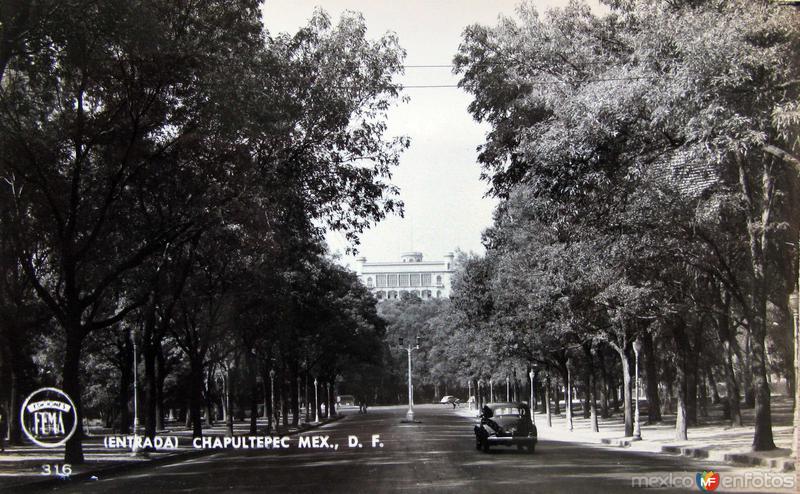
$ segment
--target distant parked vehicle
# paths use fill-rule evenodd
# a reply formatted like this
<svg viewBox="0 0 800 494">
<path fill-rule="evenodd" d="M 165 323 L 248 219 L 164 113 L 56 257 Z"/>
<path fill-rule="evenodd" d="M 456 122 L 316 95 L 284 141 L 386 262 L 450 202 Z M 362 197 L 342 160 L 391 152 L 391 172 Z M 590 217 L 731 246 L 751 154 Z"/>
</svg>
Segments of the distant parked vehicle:
<svg viewBox="0 0 800 494">
<path fill-rule="evenodd" d="M 341 395 L 337 397 L 337 403 L 341 406 L 355 406 L 356 404 L 355 399 L 353 395 Z"/>
<path fill-rule="evenodd" d="M 440 403 L 453 405 L 454 409 L 460 402 L 460 399 L 456 398 L 455 396 L 447 395 L 440 400 Z"/>
<path fill-rule="evenodd" d="M 473 427 L 476 438 L 476 448 L 488 453 L 492 446 L 516 446 L 520 450 L 527 449 L 528 453 L 533 453 L 538 439 L 536 427 L 531 422 L 527 405 L 523 403 L 489 403 L 483 407 L 480 417 L 480 422 Z"/>
</svg>

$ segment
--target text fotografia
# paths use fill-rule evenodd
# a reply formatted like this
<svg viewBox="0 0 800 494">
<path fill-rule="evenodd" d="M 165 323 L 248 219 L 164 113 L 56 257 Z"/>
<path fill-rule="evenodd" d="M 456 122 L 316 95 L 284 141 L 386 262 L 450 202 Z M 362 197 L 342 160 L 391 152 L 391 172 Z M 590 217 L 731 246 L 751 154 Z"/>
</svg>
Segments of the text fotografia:
<svg viewBox="0 0 800 494">
<path fill-rule="evenodd" d="M 288 449 L 292 448 L 305 449 L 325 449 L 338 450 L 340 444 L 331 440 L 329 435 L 310 435 L 293 438 L 288 436 L 240 436 L 220 437 L 210 436 L 188 439 L 175 436 L 157 436 L 153 438 L 142 436 L 126 435 L 128 436 L 106 436 L 103 441 L 104 447 L 110 449 L 139 449 L 172 450 L 179 449 L 183 445 L 190 444 L 193 449 Z M 358 436 L 350 435 L 342 446 L 349 448 L 363 448 L 364 446 Z M 379 435 L 373 434 L 366 444 L 374 449 L 384 447 Z"/>
</svg>

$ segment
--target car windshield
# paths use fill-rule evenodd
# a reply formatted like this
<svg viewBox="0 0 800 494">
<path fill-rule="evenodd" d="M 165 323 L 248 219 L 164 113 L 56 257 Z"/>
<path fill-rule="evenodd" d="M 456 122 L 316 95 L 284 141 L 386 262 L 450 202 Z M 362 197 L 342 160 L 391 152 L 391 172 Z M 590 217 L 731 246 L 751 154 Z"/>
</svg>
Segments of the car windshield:
<svg viewBox="0 0 800 494">
<path fill-rule="evenodd" d="M 494 416 L 513 415 L 517 416 L 521 414 L 519 408 L 513 407 L 497 407 L 493 409 Z"/>
</svg>

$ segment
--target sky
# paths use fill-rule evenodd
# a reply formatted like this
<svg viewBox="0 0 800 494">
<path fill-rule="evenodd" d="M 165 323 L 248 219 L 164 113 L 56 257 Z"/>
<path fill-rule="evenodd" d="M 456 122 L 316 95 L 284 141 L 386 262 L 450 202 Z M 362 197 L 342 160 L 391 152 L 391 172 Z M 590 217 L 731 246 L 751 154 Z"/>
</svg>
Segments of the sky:
<svg viewBox="0 0 800 494">
<path fill-rule="evenodd" d="M 459 249 L 468 252 L 482 253 L 481 232 L 490 225 L 496 200 L 486 197 L 487 184 L 479 179 L 480 167 L 477 162 L 477 148 L 483 141 L 489 126 L 475 122 L 467 111 L 471 96 L 457 88 L 408 88 L 404 92 L 411 100 L 392 109 L 388 116 L 389 135 L 408 135 L 412 145 L 403 154 L 391 181 L 400 188 L 400 198 L 405 202 L 405 215 L 388 217 L 361 235 L 358 255 L 373 261 L 398 260 L 402 251 L 421 251 L 427 260 L 439 260 L 447 253 Z M 450 65 L 459 45 L 464 28 L 471 24 L 496 25 L 500 13 L 512 17 L 519 0 L 266 0 L 263 10 L 264 22 L 270 33 L 293 32 L 306 24 L 316 6 L 324 8 L 335 23 L 343 11 L 360 11 L 365 17 L 369 38 L 376 39 L 388 31 L 395 32 L 406 53 L 405 65 Z M 398 81 L 405 85 L 454 85 L 459 81 L 449 68 L 408 68 Z M 334 232 L 326 235 L 331 251 L 344 254 L 347 244 L 342 234 Z M 560 0 L 533 0 L 540 13 L 550 7 L 566 3 Z M 342 256 L 343 263 L 353 266 L 354 256 Z"/>
</svg>

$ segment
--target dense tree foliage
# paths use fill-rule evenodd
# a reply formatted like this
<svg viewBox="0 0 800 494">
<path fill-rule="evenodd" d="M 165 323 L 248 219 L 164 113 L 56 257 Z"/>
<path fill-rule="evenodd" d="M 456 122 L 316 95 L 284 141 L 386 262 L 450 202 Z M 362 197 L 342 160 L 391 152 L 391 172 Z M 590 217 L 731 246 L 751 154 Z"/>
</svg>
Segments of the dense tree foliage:
<svg viewBox="0 0 800 494">
<path fill-rule="evenodd" d="M 630 380 L 633 341 L 644 339 L 648 362 L 648 399 L 656 401 L 659 383 L 668 389 L 666 405 L 677 391 L 677 437 L 686 438 L 686 425 L 696 421 L 698 396 L 707 396 L 707 382 L 721 371 L 728 386 L 728 414 L 740 424 L 738 382 L 743 382 L 746 404 L 756 404 L 755 450 L 773 449 L 768 378 L 768 326 L 779 325 L 784 334 L 791 331 L 787 316 L 788 298 L 796 283 L 797 230 L 798 141 L 795 109 L 798 96 L 798 13 L 766 2 L 668 2 L 644 0 L 610 3 L 610 13 L 599 16 L 579 1 L 541 15 L 528 3 L 520 7 L 518 19 L 502 19 L 496 27 L 469 26 L 455 60 L 462 87 L 475 97 L 469 108 L 475 118 L 492 126 L 478 157 L 493 194 L 503 199 L 487 237 L 487 264 L 494 270 L 477 293 L 495 292 L 492 320 L 498 348 L 526 348 L 528 361 L 544 360 L 550 368 L 563 369 L 578 355 L 589 369 L 583 386 L 591 390 L 595 353 L 616 352 L 624 382 L 626 430 L 630 435 Z M 725 348 L 722 358 L 710 363 L 697 357 L 710 341 Z M 670 364 L 660 363 L 653 353 L 654 340 Z M 674 365 L 675 372 L 657 376 L 657 367 Z M 791 365 L 782 365 L 779 373 L 794 379 Z"/>
<path fill-rule="evenodd" d="M 408 140 L 386 135 L 385 113 L 400 95 L 391 77 L 402 69 L 403 51 L 392 34 L 370 41 L 362 17 L 349 13 L 335 26 L 321 10 L 296 34 L 269 35 L 261 24 L 260 1 L 229 0 L 195 3 L 150 0 L 101 2 L 40 0 L 32 2 L 5 2 L 0 10 L 0 230 L 2 234 L 2 313 L 15 316 L 0 326 L 3 379 L 11 383 L 0 399 L 18 410 L 20 395 L 36 382 L 30 356 L 37 350 L 18 343 L 42 335 L 46 345 L 63 342 L 59 383 L 75 402 L 80 414 L 111 405 L 108 398 L 93 393 L 86 404 L 86 365 L 120 369 L 118 408 L 126 408 L 133 354 L 125 335 L 134 331 L 144 360 L 146 434 L 153 435 L 164 417 L 164 390 L 170 374 L 184 373 L 193 431 L 202 433 L 201 412 L 210 421 L 218 373 L 231 376 L 244 367 L 253 421 L 258 393 L 257 378 L 278 366 L 281 396 L 291 396 L 302 363 L 332 383 L 341 357 L 362 358 L 366 352 L 323 330 L 323 319 L 309 320 L 304 306 L 310 299 L 330 317 L 343 318 L 341 326 L 366 332 L 364 344 L 381 335 L 379 321 L 370 315 L 371 297 L 353 288 L 353 281 L 324 259 L 320 239 L 325 227 L 343 231 L 356 246 L 359 233 L 369 224 L 403 208 L 389 176 Z M 67 443 L 66 460 L 76 464 L 82 460 L 81 430 Z M 122 430 L 128 429 L 129 414 L 118 410 Z M 322 278 L 329 280 L 330 293 L 318 293 Z M 92 346 L 97 339 L 114 344 Z"/>
</svg>

